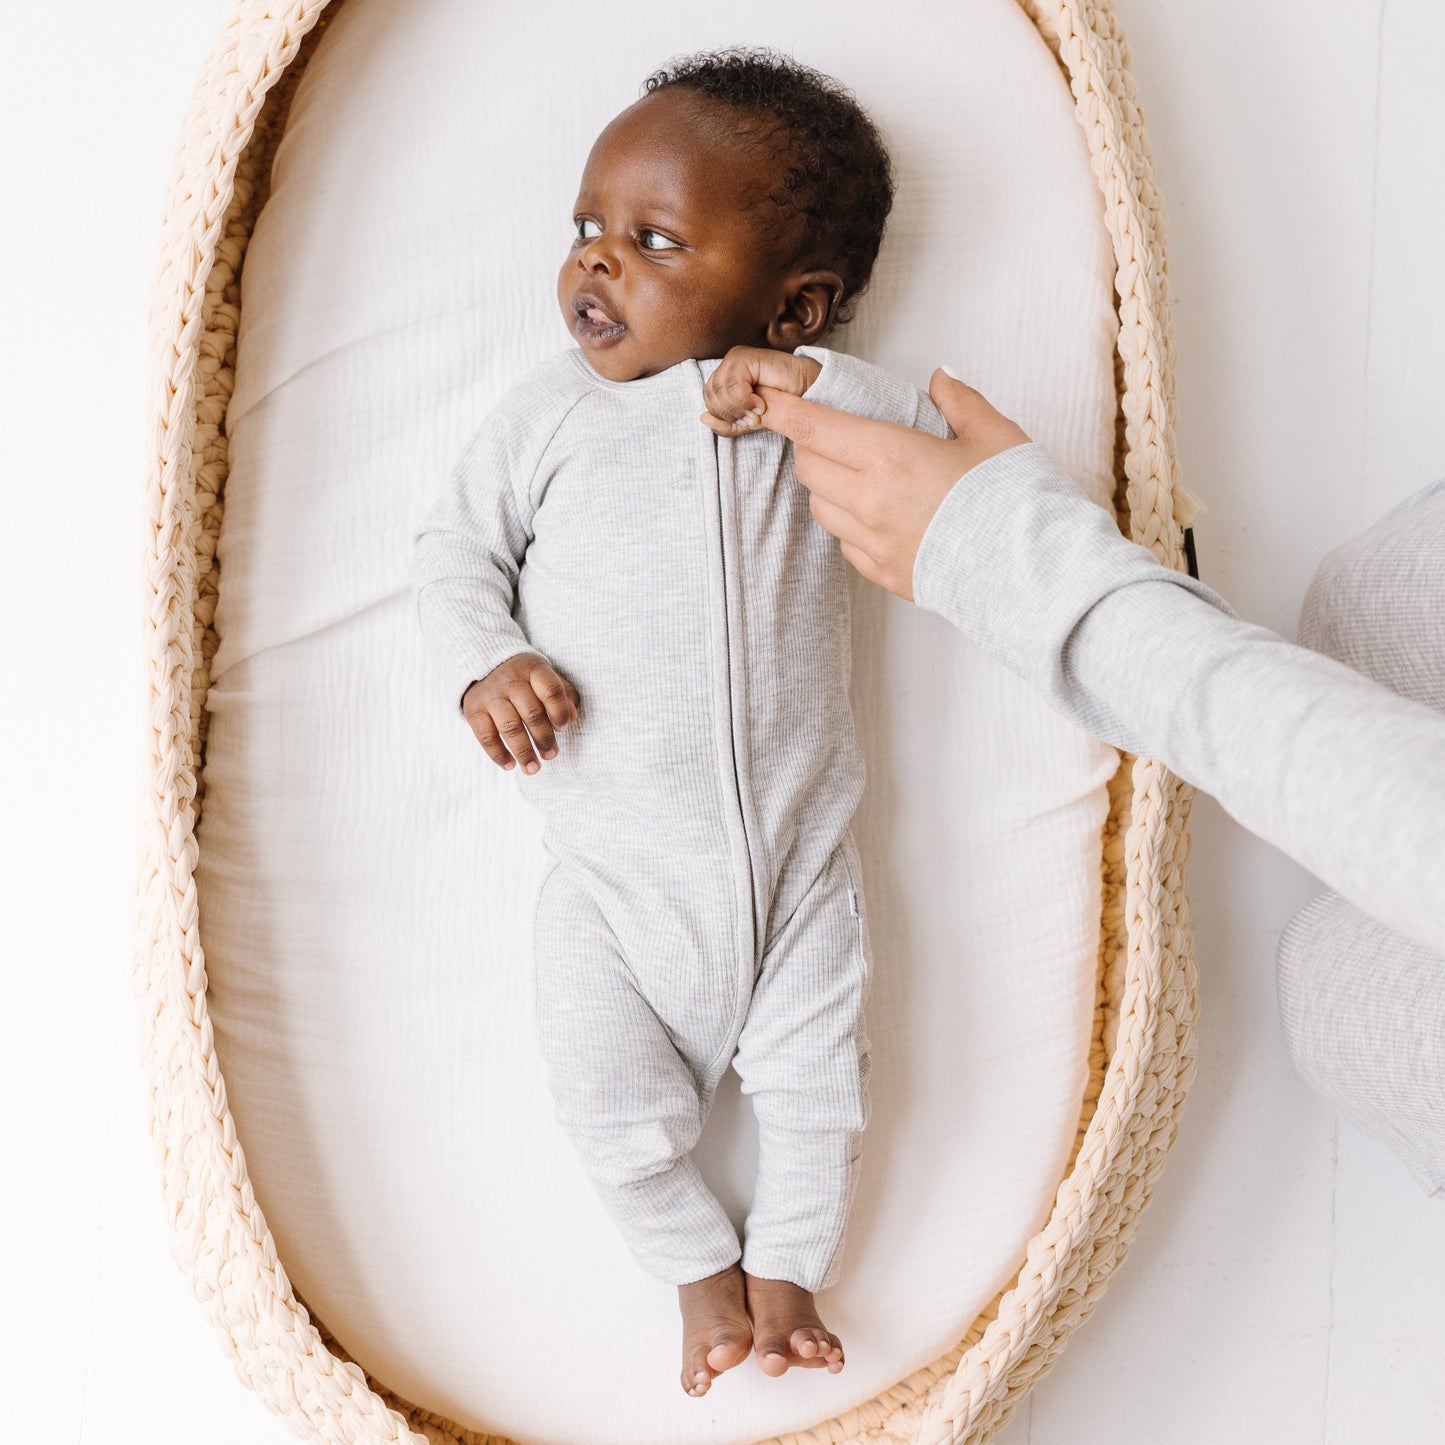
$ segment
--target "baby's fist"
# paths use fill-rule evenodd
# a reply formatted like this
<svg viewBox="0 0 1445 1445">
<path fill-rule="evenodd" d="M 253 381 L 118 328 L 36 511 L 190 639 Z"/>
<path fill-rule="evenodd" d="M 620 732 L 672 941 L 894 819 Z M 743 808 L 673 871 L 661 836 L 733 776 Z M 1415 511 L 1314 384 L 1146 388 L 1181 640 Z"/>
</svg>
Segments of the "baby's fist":
<svg viewBox="0 0 1445 1445">
<path fill-rule="evenodd" d="M 545 759 L 557 755 L 555 731 L 577 719 L 577 689 L 558 675 L 538 653 L 519 653 L 501 663 L 482 679 L 472 683 L 462 698 L 462 711 L 478 740 L 491 759 L 506 770 L 520 763 L 527 774 L 536 773 L 540 767 L 533 744 Z"/>
<path fill-rule="evenodd" d="M 716 433 L 723 436 L 737 436 L 758 428 L 766 404 L 756 391 L 757 386 L 769 386 L 801 396 L 818 376 L 822 366 L 813 359 L 784 351 L 736 345 L 727 352 L 704 385 L 704 399 L 709 409 L 699 418 Z"/>
</svg>

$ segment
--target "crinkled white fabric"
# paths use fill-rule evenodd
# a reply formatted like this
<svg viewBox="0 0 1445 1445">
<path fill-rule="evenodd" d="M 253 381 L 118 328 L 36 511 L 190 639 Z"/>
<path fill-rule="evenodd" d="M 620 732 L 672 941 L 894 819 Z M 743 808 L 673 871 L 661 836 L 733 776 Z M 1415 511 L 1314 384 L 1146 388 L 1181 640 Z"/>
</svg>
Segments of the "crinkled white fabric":
<svg viewBox="0 0 1445 1445">
<path fill-rule="evenodd" d="M 1078 1125 L 1098 942 L 1098 835 L 1113 758 L 947 625 L 852 576 L 854 710 L 869 783 L 853 824 L 866 878 L 876 968 L 868 1005 L 873 1114 L 838 1287 L 821 1296 L 826 1319 L 848 1345 L 847 1370 L 766 1378 L 751 1363 L 726 1375 L 702 1402 L 682 1395 L 676 1291 L 641 1272 L 596 1198 L 552 1109 L 530 1015 L 532 910 L 544 870 L 540 817 L 458 723 L 416 629 L 409 575 L 409 538 L 480 419 L 517 377 L 570 342 L 553 296 L 581 166 L 595 135 L 670 54 L 737 43 L 736 18 L 693 0 L 600 28 L 593 9 L 347 0 L 335 15 L 299 89 L 244 271 L 239 367 L 228 422 L 231 449 L 199 870 L 201 921 L 217 1050 L 251 1177 L 289 1276 L 346 1348 L 386 1385 L 454 1419 L 535 1445 L 724 1445 L 811 1426 L 939 1357 L 1015 1270 L 1050 1209 Z M 1113 264 L 1085 142 L 1057 63 L 1012 0 L 850 9 L 805 0 L 749 14 L 747 35 L 846 79 L 889 132 L 900 188 L 875 280 L 856 324 L 833 343 L 918 386 L 946 360 L 1026 425 L 1102 501 L 1113 488 Z M 700 1171 L 739 1226 L 752 1196 L 756 1135 L 734 1074 L 725 1075 L 698 1149 Z M 560 57 L 556 33 L 587 34 L 585 64 Z"/>
</svg>

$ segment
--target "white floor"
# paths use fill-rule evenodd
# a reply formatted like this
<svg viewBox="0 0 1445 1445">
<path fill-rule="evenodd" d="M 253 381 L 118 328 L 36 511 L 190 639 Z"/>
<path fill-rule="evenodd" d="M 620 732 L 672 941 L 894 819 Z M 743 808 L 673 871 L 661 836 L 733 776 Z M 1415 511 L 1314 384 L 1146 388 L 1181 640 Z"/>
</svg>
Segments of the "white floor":
<svg viewBox="0 0 1445 1445">
<path fill-rule="evenodd" d="M 0 708 L 0 889 L 6 1010 L 0 1076 L 8 1166 L 0 1203 L 0 1382 L 5 1440 L 103 1445 L 278 1445 L 292 1437 L 235 1379 L 170 1256 L 148 1141 L 127 958 L 138 717 L 133 600 L 146 286 L 171 150 L 193 77 L 225 11 L 219 0 L 155 0 L 127 9 L 81 0 L 63 10 L 5 14 L 0 253 L 8 280 L 0 397 L 7 526 L 1 570 L 7 694 L 49 699 L 48 712 Z M 1115 1 L 1130 42 L 1170 220 L 1184 480 L 1210 507 L 1196 528 L 1203 574 L 1247 617 L 1292 636 L 1302 593 L 1320 555 L 1445 470 L 1445 82 L 1445 15 L 1436 0 Z M 1093 1317 L 1003 1436 L 1004 1445 L 1291 1445 L 1427 1445 L 1445 1437 L 1445 1201 L 1423 1199 L 1402 1166 L 1308 1093 L 1290 1072 L 1275 1013 L 1273 954 L 1282 927 L 1318 885 L 1200 799 L 1191 872 L 1203 1001 L 1199 1076 L 1175 1152 L 1127 1264 Z"/>
</svg>

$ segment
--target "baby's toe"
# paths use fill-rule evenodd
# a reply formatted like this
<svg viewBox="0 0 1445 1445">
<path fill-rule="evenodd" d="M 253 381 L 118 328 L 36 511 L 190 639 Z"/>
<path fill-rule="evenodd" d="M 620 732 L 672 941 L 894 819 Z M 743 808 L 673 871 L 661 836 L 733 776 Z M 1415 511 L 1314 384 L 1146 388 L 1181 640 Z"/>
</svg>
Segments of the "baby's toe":
<svg viewBox="0 0 1445 1445">
<path fill-rule="evenodd" d="M 779 1332 L 769 1331 L 759 1337 L 754 1345 L 759 1366 L 765 1374 L 776 1377 L 786 1372 L 789 1364 L 789 1340 Z"/>
<path fill-rule="evenodd" d="M 706 1347 L 697 1347 L 686 1356 L 681 1374 L 681 1381 L 684 1392 L 695 1398 L 705 1395 L 709 1389 L 715 1372 L 708 1367 L 706 1356 Z"/>
<path fill-rule="evenodd" d="M 828 1341 L 826 1331 L 807 1327 L 801 1327 L 793 1331 L 791 1342 L 794 1353 L 804 1359 L 811 1359 L 825 1352 Z"/>
<path fill-rule="evenodd" d="M 726 1329 L 716 1334 L 706 1353 L 705 1362 L 713 1373 L 721 1373 L 739 1364 L 747 1355 L 752 1344 L 750 1332 Z"/>
<path fill-rule="evenodd" d="M 822 1327 L 801 1327 L 793 1332 L 791 1339 L 794 1354 L 808 1367 L 831 1365 L 835 1359 L 841 1362 L 842 1352 L 838 1339 Z"/>
</svg>

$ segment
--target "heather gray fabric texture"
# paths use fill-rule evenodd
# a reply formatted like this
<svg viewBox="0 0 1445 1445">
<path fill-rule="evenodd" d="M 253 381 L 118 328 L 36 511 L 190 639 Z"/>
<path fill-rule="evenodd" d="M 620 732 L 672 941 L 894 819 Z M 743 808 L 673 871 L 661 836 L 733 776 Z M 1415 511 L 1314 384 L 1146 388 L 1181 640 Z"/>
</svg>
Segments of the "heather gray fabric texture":
<svg viewBox="0 0 1445 1445">
<path fill-rule="evenodd" d="M 1444 478 L 1412 494 L 1362 534 L 1330 552 L 1321 563 L 1304 598 L 1299 628 L 1299 644 L 1332 657 L 1402 695 L 1445 713 L 1445 482 Z"/>
<path fill-rule="evenodd" d="M 1277 984 L 1282 1021 L 1290 1053 L 1302 1077 L 1401 1158 L 1428 1194 L 1445 1192 L 1445 960 L 1380 924 L 1332 892 L 1326 892 L 1296 915 L 1282 937 L 1277 954 Z M 1393 691 L 1445 712 L 1445 480 L 1412 495 L 1364 533 L 1328 554 L 1316 572 L 1301 609 L 1300 642 L 1358 669 Z"/>
<path fill-rule="evenodd" d="M 1445 1193 L 1445 959 L 1407 940 L 1328 890 L 1294 916 L 1279 942 L 1277 979 L 1281 1018 L 1291 1057 L 1302 1078 L 1368 1133 L 1399 1156 L 1428 1195 Z"/>
<path fill-rule="evenodd" d="M 1445 953 L 1445 718 L 1420 703 L 1400 697 L 1345 666 L 1240 620 L 1212 588 L 1162 566 L 1148 550 L 1121 537 L 1111 516 L 1091 501 L 1036 442 L 1003 451 L 962 476 L 945 497 L 922 537 L 911 580 L 917 604 L 946 617 L 987 651 L 1045 691 L 1058 709 L 1090 733 L 1129 751 L 1154 757 L 1217 800 L 1237 821 L 1289 854 L 1343 896 L 1430 952 Z"/>
<path fill-rule="evenodd" d="M 579 721 L 559 734 L 559 755 L 517 783 L 544 815 L 543 842 L 552 861 L 538 895 L 534 934 L 535 1020 L 557 1113 L 602 1200 L 642 1266 L 672 1284 L 704 1278 L 740 1258 L 748 1272 L 819 1290 L 835 1282 L 868 1109 L 869 1046 L 863 1016 L 872 965 L 861 871 L 850 824 L 866 780 L 848 699 L 852 648 L 846 563 L 837 542 L 813 520 L 786 441 L 770 431 L 720 439 L 698 420 L 714 359 L 686 362 L 625 384 L 599 377 L 578 348 L 549 359 L 510 390 L 485 419 L 414 542 L 419 620 L 454 708 L 470 683 L 519 651 L 537 651 L 579 690 Z M 760 1129 L 758 1179 L 742 1242 L 689 1159 L 720 1076 L 733 1061 Z M 823 365 L 808 397 L 852 412 L 952 435 L 927 394 L 862 361 L 819 347 L 798 348 Z"/>
</svg>

